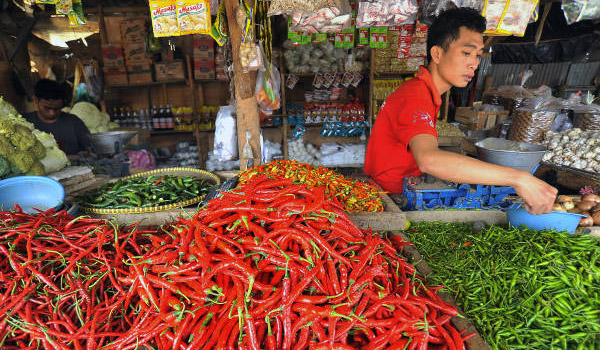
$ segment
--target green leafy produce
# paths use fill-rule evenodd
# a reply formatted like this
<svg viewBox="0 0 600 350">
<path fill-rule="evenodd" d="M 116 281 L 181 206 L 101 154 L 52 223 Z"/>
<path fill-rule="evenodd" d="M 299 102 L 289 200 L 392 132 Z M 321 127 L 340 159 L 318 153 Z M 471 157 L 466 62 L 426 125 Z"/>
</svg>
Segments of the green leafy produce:
<svg viewBox="0 0 600 350">
<path fill-rule="evenodd" d="M 7 159 L 10 163 L 11 172 L 1 175 L 0 178 L 11 175 L 29 174 L 34 175 L 42 175 L 60 170 L 68 164 L 68 159 L 65 153 L 59 149 L 54 137 L 50 134 L 34 129 L 34 126 L 19 115 L 16 109 L 0 97 L 0 155 Z"/>
<path fill-rule="evenodd" d="M 87 127 L 91 133 L 107 132 L 113 129 L 118 128 L 118 124 L 110 122 L 110 118 L 107 114 L 100 111 L 94 104 L 87 102 L 77 102 L 68 112 L 75 115 L 81 119 Z"/>
<path fill-rule="evenodd" d="M 204 197 L 213 185 L 207 181 L 199 178 L 171 175 L 153 175 L 155 176 L 142 177 L 124 178 L 112 183 L 108 183 L 97 189 L 86 193 L 77 200 L 82 206 L 96 208 L 108 208 L 115 209 L 160 206 L 184 201 L 199 197 Z"/>
<path fill-rule="evenodd" d="M 600 240 L 587 236 L 574 236 L 565 232 L 522 230 L 509 230 L 493 226 L 476 234 L 469 224 L 422 223 L 413 225 L 406 233 L 434 272 L 429 278 L 429 283 L 445 285 L 444 291 L 452 294 L 459 305 L 473 322 L 492 349 L 600 349 Z"/>
<path fill-rule="evenodd" d="M 11 171 L 11 166 L 8 160 L 5 158 L 1 156 L 0 157 L 0 178 L 4 176 L 9 174 Z"/>
</svg>

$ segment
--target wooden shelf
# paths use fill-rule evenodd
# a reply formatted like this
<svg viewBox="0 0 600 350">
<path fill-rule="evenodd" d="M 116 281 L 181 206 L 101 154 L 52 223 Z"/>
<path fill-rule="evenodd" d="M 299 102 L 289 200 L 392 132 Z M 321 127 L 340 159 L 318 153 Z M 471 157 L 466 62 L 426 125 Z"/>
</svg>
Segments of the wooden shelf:
<svg viewBox="0 0 600 350">
<path fill-rule="evenodd" d="M 282 73 L 282 75 L 286 76 L 293 75 L 299 77 L 312 77 L 319 73 L 291 73 L 287 72 L 289 73 Z M 339 74 L 344 75 L 342 74 L 347 72 L 336 72 L 330 71 L 332 72 L 318 72 L 323 74 L 330 73 Z M 368 77 L 368 73 L 366 72 L 360 74 L 364 75 L 363 80 L 367 77 Z"/>
<path fill-rule="evenodd" d="M 229 80 L 213 79 L 194 79 L 195 82 L 204 83 L 227 83 L 231 82 Z"/>
<path fill-rule="evenodd" d="M 156 81 L 145 83 L 138 83 L 122 85 L 105 85 L 109 88 L 128 88 L 139 87 L 154 86 L 158 86 L 168 84 L 184 84 L 188 82 L 187 80 L 169 80 L 167 81 Z"/>
<path fill-rule="evenodd" d="M 184 134 L 192 134 L 193 132 L 194 131 L 186 130 L 157 130 L 151 132 L 151 135 L 165 135 Z"/>
</svg>

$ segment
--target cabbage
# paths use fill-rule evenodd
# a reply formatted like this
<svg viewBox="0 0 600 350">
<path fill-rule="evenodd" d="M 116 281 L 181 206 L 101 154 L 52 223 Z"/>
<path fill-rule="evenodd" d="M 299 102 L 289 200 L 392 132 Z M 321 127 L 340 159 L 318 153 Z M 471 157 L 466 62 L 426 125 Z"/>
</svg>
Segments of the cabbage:
<svg viewBox="0 0 600 350">
<path fill-rule="evenodd" d="M 115 125 L 110 123 L 110 118 L 107 114 L 100 111 L 94 104 L 87 102 L 78 102 L 70 109 L 69 113 L 73 114 L 80 118 L 84 123 L 91 133 L 105 132 L 115 128 Z"/>
</svg>

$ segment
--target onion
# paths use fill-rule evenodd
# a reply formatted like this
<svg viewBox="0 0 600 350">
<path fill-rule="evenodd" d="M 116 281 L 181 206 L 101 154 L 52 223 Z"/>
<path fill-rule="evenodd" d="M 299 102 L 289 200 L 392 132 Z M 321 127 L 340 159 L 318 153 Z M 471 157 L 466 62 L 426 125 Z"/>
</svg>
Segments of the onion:
<svg viewBox="0 0 600 350">
<path fill-rule="evenodd" d="M 573 202 L 573 200 L 570 196 L 566 195 L 559 195 L 557 199 L 557 202 L 562 203 L 569 202 Z"/>
<path fill-rule="evenodd" d="M 600 211 L 600 204 L 598 204 L 594 206 L 590 211 L 591 213 L 598 212 Z"/>
<path fill-rule="evenodd" d="M 582 201 L 575 204 L 577 205 L 575 206 L 584 212 L 590 211 L 589 210 L 596 205 L 596 203 L 591 201 Z"/>
<path fill-rule="evenodd" d="M 555 203 L 553 206 L 552 211 L 561 212 L 566 212 L 566 210 L 563 206 L 563 205 L 559 203 Z"/>
<path fill-rule="evenodd" d="M 600 226 L 600 211 L 595 211 L 597 212 L 592 213 L 592 217 L 594 225 L 599 226 Z"/>
<path fill-rule="evenodd" d="M 562 202 L 562 205 L 567 211 L 572 209 L 576 206 L 575 205 L 573 201 L 564 201 L 566 202 Z"/>
<path fill-rule="evenodd" d="M 581 219 L 579 225 L 579 226 L 584 227 L 594 226 L 594 221 L 590 214 L 586 212 L 582 212 L 582 215 L 585 215 L 586 217 Z"/>
<path fill-rule="evenodd" d="M 569 210 L 566 211 L 570 213 L 580 214 L 582 213 L 582 212 L 579 208 L 575 207 Z"/>
<path fill-rule="evenodd" d="M 600 203 L 600 198 L 598 195 L 592 194 L 587 194 L 582 197 L 582 201 L 591 201 L 596 203 Z"/>
</svg>

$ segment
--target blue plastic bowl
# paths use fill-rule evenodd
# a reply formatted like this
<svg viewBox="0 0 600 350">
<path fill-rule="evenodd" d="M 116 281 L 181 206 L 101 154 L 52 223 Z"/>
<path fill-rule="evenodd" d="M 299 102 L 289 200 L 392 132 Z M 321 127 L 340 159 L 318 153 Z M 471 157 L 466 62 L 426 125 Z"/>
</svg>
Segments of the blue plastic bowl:
<svg viewBox="0 0 600 350">
<path fill-rule="evenodd" d="M 38 176 L 20 176 L 10 178 L 0 181 L 0 210 L 13 210 L 17 203 L 25 213 L 35 213 L 37 209 L 44 211 L 48 209 L 58 207 L 63 203 L 65 195 L 65 191 L 62 185 L 57 181 L 48 177 Z"/>
<path fill-rule="evenodd" d="M 566 231 L 572 234 L 574 234 L 581 219 L 585 217 L 584 215 L 564 212 L 558 212 L 554 211 L 548 214 L 534 215 L 521 208 L 506 210 L 509 226 L 514 227 L 525 226 L 531 229 L 538 230 L 547 230 Z"/>
</svg>

